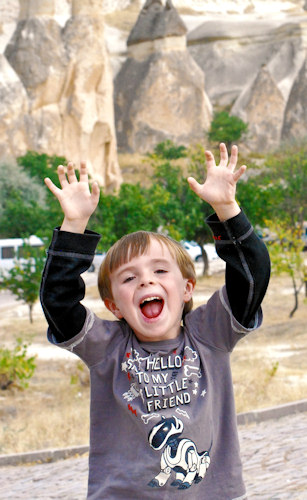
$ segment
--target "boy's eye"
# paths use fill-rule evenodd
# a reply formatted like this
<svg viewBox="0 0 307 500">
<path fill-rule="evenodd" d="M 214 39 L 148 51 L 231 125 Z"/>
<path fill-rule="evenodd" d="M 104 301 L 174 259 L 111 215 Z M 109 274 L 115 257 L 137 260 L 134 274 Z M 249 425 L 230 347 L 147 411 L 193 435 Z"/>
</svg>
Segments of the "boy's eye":
<svg viewBox="0 0 307 500">
<path fill-rule="evenodd" d="M 127 283 L 133 280 L 134 278 L 134 276 L 130 276 L 126 278 L 123 280 L 123 283 Z"/>
<path fill-rule="evenodd" d="M 163 274 L 168 272 L 164 269 L 159 269 L 155 271 L 157 274 Z"/>
</svg>

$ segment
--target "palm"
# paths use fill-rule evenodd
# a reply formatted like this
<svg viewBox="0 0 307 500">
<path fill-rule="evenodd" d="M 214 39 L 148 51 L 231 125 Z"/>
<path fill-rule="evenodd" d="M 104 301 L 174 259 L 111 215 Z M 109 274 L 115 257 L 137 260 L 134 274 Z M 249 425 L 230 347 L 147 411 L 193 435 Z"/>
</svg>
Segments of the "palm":
<svg viewBox="0 0 307 500">
<path fill-rule="evenodd" d="M 57 197 L 61 205 L 61 207 L 67 219 L 74 219 L 90 217 L 95 209 L 91 196 L 88 185 L 87 185 L 81 181 L 73 184 L 69 184 L 60 190 Z"/>
<path fill-rule="evenodd" d="M 80 180 L 77 179 L 73 165 L 69 162 L 67 170 L 67 178 L 63 166 L 58 166 L 58 175 L 62 190 L 60 189 L 49 179 L 45 179 L 46 185 L 57 198 L 67 220 L 73 220 L 88 219 L 94 211 L 98 203 L 99 197 L 99 189 L 97 185 L 93 185 L 92 193 L 90 192 L 87 172 L 85 163 L 81 163 L 80 170 Z"/>
<path fill-rule="evenodd" d="M 200 185 L 199 189 L 198 194 L 201 198 L 210 204 L 215 204 L 226 203 L 230 201 L 234 198 L 236 189 L 236 184 L 233 178 L 233 174 L 227 168 L 219 166 L 220 167 L 208 168 L 207 172 L 207 176 L 204 184 Z"/>
<path fill-rule="evenodd" d="M 202 184 L 198 183 L 195 179 L 190 177 L 188 180 L 191 187 L 197 195 L 212 206 L 232 203 L 235 198 L 236 188 L 236 183 L 245 171 L 246 167 L 243 166 L 235 172 L 238 153 L 235 145 L 232 149 L 231 156 L 228 163 L 228 154 L 225 144 L 220 144 L 220 152 L 221 158 L 220 163 L 217 167 L 212 153 L 208 151 L 206 153 L 207 167 L 207 176 L 205 182 Z"/>
</svg>

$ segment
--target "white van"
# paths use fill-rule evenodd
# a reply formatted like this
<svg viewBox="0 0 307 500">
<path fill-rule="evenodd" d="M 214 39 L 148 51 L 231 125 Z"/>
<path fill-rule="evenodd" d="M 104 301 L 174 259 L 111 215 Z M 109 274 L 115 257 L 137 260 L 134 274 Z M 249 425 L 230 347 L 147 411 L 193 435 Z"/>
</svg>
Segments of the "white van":
<svg viewBox="0 0 307 500">
<path fill-rule="evenodd" d="M 16 238 L 0 239 L 0 271 L 13 269 L 16 259 L 22 259 L 23 255 L 22 248 L 24 244 L 29 245 L 33 247 L 41 247 L 45 245 L 42 240 L 36 236 L 34 234 L 28 238 L 24 239 L 20 238 Z"/>
</svg>

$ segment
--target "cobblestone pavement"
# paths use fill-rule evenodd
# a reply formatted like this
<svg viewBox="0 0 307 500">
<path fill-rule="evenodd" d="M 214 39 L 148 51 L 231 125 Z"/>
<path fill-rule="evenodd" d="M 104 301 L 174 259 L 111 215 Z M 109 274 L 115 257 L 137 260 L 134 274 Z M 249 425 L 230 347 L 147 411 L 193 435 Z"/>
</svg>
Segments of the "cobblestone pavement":
<svg viewBox="0 0 307 500">
<path fill-rule="evenodd" d="M 249 500 L 307 500 L 307 412 L 302 412 L 278 419 L 264 421 L 256 424 L 244 425 L 239 426 L 239 431 L 245 479 Z M 84 500 L 86 496 L 87 476 L 87 456 L 82 456 L 59 461 L 53 463 L 18 466 L 0 467 L 0 499 L 28 500 L 41 499 L 49 500 L 53 499 Z"/>
</svg>

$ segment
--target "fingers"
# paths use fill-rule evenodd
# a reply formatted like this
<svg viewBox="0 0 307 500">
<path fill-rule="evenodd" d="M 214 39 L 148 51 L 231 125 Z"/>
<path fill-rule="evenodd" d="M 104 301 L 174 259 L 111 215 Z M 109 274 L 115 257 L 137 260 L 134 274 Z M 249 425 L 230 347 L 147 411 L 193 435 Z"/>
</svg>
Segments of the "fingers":
<svg viewBox="0 0 307 500">
<path fill-rule="evenodd" d="M 61 185 L 62 189 L 63 188 L 69 184 L 75 183 L 78 182 L 73 162 L 69 162 L 67 166 L 67 174 L 65 171 L 65 167 L 61 165 L 59 165 L 57 170 L 59 181 Z M 87 171 L 86 162 L 82 161 L 80 164 L 80 182 L 88 182 L 88 175 Z"/>
<path fill-rule="evenodd" d="M 239 182 L 238 181 L 245 172 L 247 168 L 246 165 L 241 166 L 233 175 L 233 178 L 235 182 Z"/>
<path fill-rule="evenodd" d="M 206 163 L 207 169 L 209 169 L 215 167 L 216 165 L 215 161 L 214 156 L 211 151 L 205 151 Z"/>
<path fill-rule="evenodd" d="M 72 162 L 69 162 L 67 166 L 67 177 L 70 184 L 75 183 L 73 182 L 78 182 L 75 172 L 75 170 L 74 166 Z"/>
<path fill-rule="evenodd" d="M 235 145 L 232 146 L 231 151 L 231 155 L 228 164 L 228 153 L 226 145 L 222 142 L 220 145 L 220 166 L 223 167 L 227 167 L 233 172 L 235 169 L 237 164 L 238 156 L 238 147 Z"/>
<path fill-rule="evenodd" d="M 45 178 L 44 181 L 49 190 L 57 197 L 59 193 L 61 190 L 52 182 L 50 178 Z"/>
<path fill-rule="evenodd" d="M 228 167 L 233 173 L 235 169 L 237 164 L 238 156 L 238 147 L 235 145 L 233 145 L 231 149 L 231 156 L 229 162 Z"/>
<path fill-rule="evenodd" d="M 231 155 L 228 164 L 228 153 L 226 145 L 222 142 L 219 147 L 220 149 L 220 162 L 219 166 L 222 167 L 226 167 L 233 172 L 234 172 L 235 169 L 237 165 L 238 157 L 238 147 L 235 145 L 232 146 L 231 151 Z M 215 162 L 213 154 L 209 151 L 206 151 L 206 155 L 207 165 L 208 168 L 215 166 Z"/>
<path fill-rule="evenodd" d="M 65 169 L 63 165 L 59 165 L 57 169 L 58 178 L 61 186 L 63 189 L 68 183 L 66 178 Z"/>
<path fill-rule="evenodd" d="M 220 146 L 220 166 L 223 167 L 227 167 L 228 161 L 228 154 L 226 146 L 224 143 L 221 143 Z"/>
<path fill-rule="evenodd" d="M 88 182 L 88 175 L 87 171 L 86 162 L 82 161 L 81 160 L 80 167 L 80 181 L 83 182 Z"/>
<path fill-rule="evenodd" d="M 91 197 L 94 204 L 97 205 L 99 200 L 100 195 L 100 191 L 99 186 L 97 182 L 95 182 L 92 184 L 92 188 Z"/>
<path fill-rule="evenodd" d="M 224 143 L 220 143 L 219 150 L 220 148 L 220 162 L 219 166 L 222 167 L 227 167 L 234 171 L 237 162 L 238 156 L 238 150 L 237 146 L 232 146 L 230 159 L 228 164 L 228 153 L 226 145 Z M 210 168 L 216 166 L 214 155 L 210 152 L 212 151 L 206 151 L 205 153 L 207 164 L 207 168 Z"/>
<path fill-rule="evenodd" d="M 191 189 L 198 195 L 199 195 L 201 187 L 201 185 L 192 177 L 188 177 L 187 180 Z"/>
</svg>

